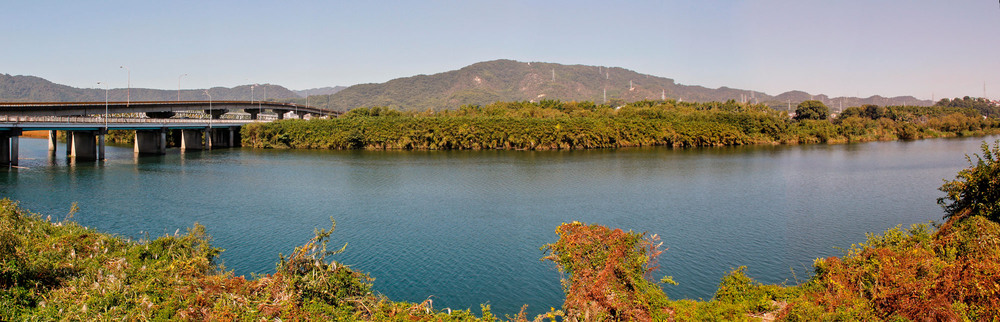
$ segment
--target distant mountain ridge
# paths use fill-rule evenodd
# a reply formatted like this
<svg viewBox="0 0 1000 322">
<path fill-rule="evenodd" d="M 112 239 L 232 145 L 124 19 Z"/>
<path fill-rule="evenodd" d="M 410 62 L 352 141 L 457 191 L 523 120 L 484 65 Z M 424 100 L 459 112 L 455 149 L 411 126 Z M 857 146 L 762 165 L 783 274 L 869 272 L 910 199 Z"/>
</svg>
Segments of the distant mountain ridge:
<svg viewBox="0 0 1000 322">
<path fill-rule="evenodd" d="M 0 101 L 9 102 L 56 102 L 79 101 L 103 101 L 105 97 L 105 90 L 97 88 L 83 89 L 53 83 L 40 77 L 0 74 Z M 242 85 L 231 88 L 221 87 L 214 87 L 207 90 L 213 100 L 251 100 L 251 94 L 255 100 L 267 99 L 284 100 L 299 98 L 298 94 L 284 87 L 270 84 L 256 85 L 252 90 L 250 85 Z M 131 88 L 130 92 L 125 88 L 113 88 L 108 91 L 108 99 L 112 101 L 125 101 L 129 95 L 132 101 L 169 101 L 178 99 L 178 91 L 141 88 Z M 210 100 L 203 89 L 185 89 L 180 91 L 180 100 Z"/>
<path fill-rule="evenodd" d="M 299 97 L 304 98 L 315 95 L 331 95 L 336 93 L 348 87 L 344 86 L 335 86 L 333 87 L 326 87 L 316 88 L 301 90 L 294 90 L 295 93 L 299 95 Z"/>
<path fill-rule="evenodd" d="M 831 97 L 821 94 L 815 95 L 800 91 L 790 91 L 773 96 L 762 92 L 724 87 L 714 89 L 701 86 L 677 84 L 673 79 L 644 74 L 618 67 L 611 67 L 532 62 L 521 62 L 510 60 L 494 60 L 474 64 L 455 70 L 429 75 L 419 75 L 394 79 L 384 83 L 362 84 L 347 87 L 339 86 L 293 91 L 278 85 L 257 85 L 252 91 L 250 84 L 231 88 L 215 87 L 208 90 L 214 100 L 245 100 L 265 98 L 280 101 L 306 102 L 317 107 L 343 111 L 359 107 L 387 106 L 407 110 L 433 110 L 454 109 L 467 104 L 484 105 L 499 101 L 535 101 L 547 99 L 567 101 L 592 101 L 598 103 L 618 104 L 642 100 L 670 99 L 701 102 L 734 100 L 763 103 L 780 110 L 795 106 L 802 101 L 813 99 L 822 101 L 834 110 L 867 104 L 884 105 L 934 105 L 931 100 L 920 100 L 910 96 L 891 97 L 873 96 L 867 98 L 847 97 Z M 100 101 L 104 99 L 104 89 L 83 89 L 57 84 L 35 76 L 14 76 L 0 73 L 0 101 Z M 138 88 L 131 88 L 131 100 L 176 100 L 178 91 Z M 180 90 L 180 100 L 208 100 L 204 89 Z M 126 100 L 126 88 L 110 89 L 109 99 L 113 101 Z"/>
<path fill-rule="evenodd" d="M 638 73 L 625 68 L 500 60 L 475 63 L 457 70 L 430 75 L 420 75 L 395 79 L 384 83 L 354 85 L 328 97 L 328 108 L 343 111 L 358 107 L 387 106 L 409 110 L 453 109 L 466 104 L 484 105 L 497 101 L 535 101 L 545 99 L 556 99 L 566 101 L 591 101 L 599 103 L 629 102 L 643 100 L 671 99 L 696 102 L 733 100 L 764 103 L 778 109 L 783 109 L 809 99 L 821 100 L 833 109 L 866 104 L 891 105 L 933 105 L 932 101 L 906 96 L 889 98 L 874 96 L 866 98 L 844 97 L 831 98 L 825 95 L 812 95 L 799 91 L 792 91 L 773 96 L 761 92 L 724 87 L 713 89 L 701 86 L 677 84 L 673 79 Z"/>
</svg>

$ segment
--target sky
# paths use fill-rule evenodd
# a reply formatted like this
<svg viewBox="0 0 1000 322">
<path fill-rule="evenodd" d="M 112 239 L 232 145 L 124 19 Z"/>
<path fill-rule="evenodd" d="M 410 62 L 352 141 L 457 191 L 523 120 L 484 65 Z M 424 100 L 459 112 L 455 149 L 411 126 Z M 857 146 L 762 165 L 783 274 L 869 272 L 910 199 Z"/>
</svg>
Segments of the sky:
<svg viewBox="0 0 1000 322">
<path fill-rule="evenodd" d="M 0 73 L 37 76 L 74 87 L 98 88 L 97 81 L 109 83 L 112 88 L 136 87 L 166 89 L 184 89 L 269 83 L 297 89 L 384 82 L 396 78 L 454 70 L 478 62 L 498 59 L 621 67 L 642 73 L 671 78 L 682 84 L 755 90 L 774 95 L 793 90 L 833 96 L 910 95 L 923 99 L 984 95 L 1000 100 L 1000 4 L 996 1 L 951 0 L 735 1 L 519 1 L 210 1 L 34 1 L 0 0 Z"/>
</svg>

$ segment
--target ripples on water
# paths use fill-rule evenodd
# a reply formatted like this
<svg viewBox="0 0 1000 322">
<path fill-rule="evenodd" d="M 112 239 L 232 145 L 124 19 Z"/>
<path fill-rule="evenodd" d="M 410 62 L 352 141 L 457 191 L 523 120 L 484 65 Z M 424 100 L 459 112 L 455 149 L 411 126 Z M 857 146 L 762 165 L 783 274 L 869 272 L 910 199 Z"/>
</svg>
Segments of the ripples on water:
<svg viewBox="0 0 1000 322">
<path fill-rule="evenodd" d="M 61 219 L 74 201 L 82 208 L 74 220 L 100 230 L 134 238 L 167 234 L 199 222 L 206 226 L 217 247 L 226 248 L 220 259 L 238 274 L 272 273 L 279 253 L 288 253 L 311 237 L 314 229 L 328 227 L 330 216 L 338 221 L 333 243 L 348 243 L 347 251 L 336 259 L 375 276 L 375 289 L 394 299 L 420 302 L 433 295 L 435 307 L 472 308 L 487 302 L 499 313 L 513 314 L 525 303 L 534 313 L 561 305 L 562 295 L 554 264 L 540 261 L 542 244 L 554 242 L 556 225 L 575 220 L 658 234 L 669 250 L 662 255 L 660 275 L 672 275 L 680 285 L 664 287 L 671 298 L 711 298 L 720 278 L 731 269 L 746 264 L 750 276 L 769 284 L 808 278 L 814 258 L 836 255 L 871 232 L 941 218 L 937 188 L 966 164 L 962 154 L 977 152 L 982 138 L 858 144 L 680 149 L 661 148 L 578 151 L 306 151 L 231 149 L 135 158 L 130 148 L 109 147 L 109 161 L 68 165 L 62 149 L 55 158 L 48 155 L 45 140 L 21 139 L 22 169 L 0 170 L 0 195 L 16 199 L 31 210 Z"/>
</svg>

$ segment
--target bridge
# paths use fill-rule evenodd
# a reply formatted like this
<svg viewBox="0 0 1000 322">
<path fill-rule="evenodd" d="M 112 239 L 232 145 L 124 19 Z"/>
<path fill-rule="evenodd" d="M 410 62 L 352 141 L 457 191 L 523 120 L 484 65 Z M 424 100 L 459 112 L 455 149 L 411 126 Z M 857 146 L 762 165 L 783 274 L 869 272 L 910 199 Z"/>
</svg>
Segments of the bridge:
<svg viewBox="0 0 1000 322">
<path fill-rule="evenodd" d="M 54 154 L 57 148 L 58 131 L 64 131 L 66 140 L 66 155 L 78 161 L 104 160 L 105 138 L 109 130 L 135 130 L 134 153 L 139 154 L 166 154 L 169 133 L 182 151 L 240 146 L 240 127 L 248 123 L 265 122 L 275 119 L 283 119 L 287 113 L 296 118 L 317 116 L 324 117 L 336 117 L 339 112 L 299 104 L 256 101 L 140 101 L 131 102 L 0 102 L 0 166 L 16 166 L 18 162 L 18 151 L 19 137 L 26 131 L 48 130 L 49 151 Z M 274 114 L 265 114 L 267 110 Z"/>
<path fill-rule="evenodd" d="M 138 101 L 134 102 L 0 102 L 0 115 L 17 116 L 76 116 L 106 114 L 144 113 L 151 118 L 168 118 L 179 112 L 202 110 L 216 118 L 228 112 L 241 111 L 251 115 L 251 119 L 256 119 L 258 114 L 266 110 L 270 110 L 276 113 L 281 120 L 287 112 L 293 112 L 300 117 L 307 115 L 339 115 L 339 112 L 299 104 L 259 101 Z"/>
</svg>

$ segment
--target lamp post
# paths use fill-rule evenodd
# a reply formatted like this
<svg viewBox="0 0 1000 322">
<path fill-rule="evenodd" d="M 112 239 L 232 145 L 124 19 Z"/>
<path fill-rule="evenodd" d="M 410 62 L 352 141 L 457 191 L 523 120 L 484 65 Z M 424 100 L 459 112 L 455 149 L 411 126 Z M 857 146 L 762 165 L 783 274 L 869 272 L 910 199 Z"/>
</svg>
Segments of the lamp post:
<svg viewBox="0 0 1000 322">
<path fill-rule="evenodd" d="M 260 108 L 262 108 L 262 103 L 263 99 L 258 101 L 259 107 Z M 264 90 L 264 97 L 266 100 L 266 87 L 262 87 Z M 256 86 L 262 86 L 259 84 L 253 84 Z"/>
<path fill-rule="evenodd" d="M 108 132 L 108 102 L 109 84 L 105 82 L 100 82 L 100 81 L 96 84 L 104 84 L 106 88 L 105 107 L 104 119 L 105 123 L 105 128 L 103 132 L 99 136 L 99 159 L 103 161 L 105 158 L 105 144 L 106 136 Z"/>
<path fill-rule="evenodd" d="M 251 101 L 250 99 L 251 105 L 254 100 L 254 87 L 258 86 L 256 84 L 252 84 L 250 85 L 251 89 Z"/>
<path fill-rule="evenodd" d="M 212 139 L 212 132 L 213 118 L 212 101 L 212 97 L 207 89 L 203 91 L 209 98 L 209 103 L 210 103 L 208 112 L 210 121 L 209 124 L 209 128 L 205 134 L 206 141 L 205 141 L 207 149 L 211 149 L 213 144 Z"/>
<path fill-rule="evenodd" d="M 130 106 L 130 70 L 127 66 L 121 65 L 120 68 L 126 69 L 127 73 L 128 73 L 127 90 L 127 107 Z"/>
<path fill-rule="evenodd" d="M 210 124 L 209 128 L 212 128 L 213 117 L 212 112 L 213 114 L 212 105 L 212 97 L 207 89 L 203 91 L 209 98 L 209 104 L 210 102 L 209 109 Z"/>
<path fill-rule="evenodd" d="M 189 74 L 183 74 L 178 77 L 178 86 L 177 97 L 177 101 L 180 102 L 180 82 L 181 78 L 188 75 Z"/>
<path fill-rule="evenodd" d="M 99 84 L 104 84 L 106 88 L 105 112 L 104 114 L 105 126 L 105 132 L 107 132 L 108 128 L 108 100 L 109 84 L 105 82 L 100 82 L 100 81 L 96 83 Z"/>
</svg>

